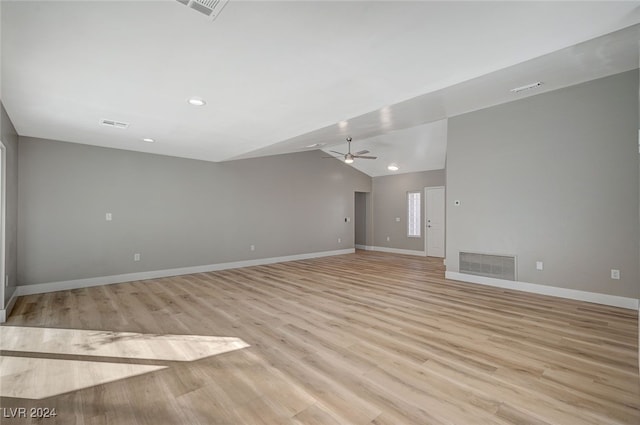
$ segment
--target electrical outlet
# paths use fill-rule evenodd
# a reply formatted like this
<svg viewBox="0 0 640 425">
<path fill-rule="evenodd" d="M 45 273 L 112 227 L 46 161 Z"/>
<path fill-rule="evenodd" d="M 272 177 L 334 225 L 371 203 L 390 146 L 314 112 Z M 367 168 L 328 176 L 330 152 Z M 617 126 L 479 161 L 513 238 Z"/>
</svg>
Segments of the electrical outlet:
<svg viewBox="0 0 640 425">
<path fill-rule="evenodd" d="M 250 245 L 250 249 L 251 251 L 255 251 L 255 245 Z"/>
<path fill-rule="evenodd" d="M 395 220 L 396 222 L 400 222 L 400 217 L 396 217 Z"/>
<path fill-rule="evenodd" d="M 112 213 L 106 213 L 105 216 L 105 220 L 108 221 L 112 221 Z"/>
<path fill-rule="evenodd" d="M 390 237 L 388 235 L 386 238 L 387 243 L 388 242 L 390 241 Z"/>
<path fill-rule="evenodd" d="M 620 270 L 616 269 L 611 269 L 611 279 L 619 280 L 620 278 Z"/>
<path fill-rule="evenodd" d="M 543 262 L 541 261 L 536 261 L 536 270 L 540 270 L 539 271 L 543 270 Z"/>
<path fill-rule="evenodd" d="M 341 243 L 341 239 L 339 236 L 337 239 L 338 244 L 339 243 Z"/>
<path fill-rule="evenodd" d="M 140 261 L 141 258 L 140 253 L 134 253 L 134 261 L 136 262 Z"/>
</svg>

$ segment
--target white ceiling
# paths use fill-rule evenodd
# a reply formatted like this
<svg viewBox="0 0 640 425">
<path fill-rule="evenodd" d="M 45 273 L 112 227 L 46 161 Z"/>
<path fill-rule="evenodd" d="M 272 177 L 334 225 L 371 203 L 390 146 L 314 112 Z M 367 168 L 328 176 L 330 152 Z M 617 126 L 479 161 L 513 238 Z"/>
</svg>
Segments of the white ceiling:
<svg viewBox="0 0 640 425">
<path fill-rule="evenodd" d="M 640 23 L 640 2 L 543 2 L 255 1 L 230 0 L 215 22 L 173 0 L 155 1 L 2 1 L 2 100 L 20 135 L 215 161 L 299 151 L 312 143 L 325 143 L 324 148 L 342 151 L 346 134 L 354 137 L 354 150 L 368 149 L 380 159 L 353 164 L 370 175 L 385 175 L 388 162 L 398 162 L 402 172 L 443 167 L 446 150 L 446 127 L 441 120 L 453 115 L 513 99 L 507 89 L 543 78 L 546 90 L 638 67 L 637 28 L 608 36 L 576 47 L 571 46 Z M 98 124 L 104 118 L 131 123 L 127 130 L 108 128 Z M 190 95 L 205 98 L 208 105 L 198 108 L 186 104 Z M 147 136 L 157 140 L 152 144 L 140 141 Z"/>
</svg>

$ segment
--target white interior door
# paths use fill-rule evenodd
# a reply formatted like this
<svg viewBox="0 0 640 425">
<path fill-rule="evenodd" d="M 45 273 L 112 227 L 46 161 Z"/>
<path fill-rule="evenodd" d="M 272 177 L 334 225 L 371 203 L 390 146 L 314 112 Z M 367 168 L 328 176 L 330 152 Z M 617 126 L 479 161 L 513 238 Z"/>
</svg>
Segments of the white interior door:
<svg viewBox="0 0 640 425">
<path fill-rule="evenodd" d="M 425 236 L 426 252 L 428 256 L 444 258 L 445 254 L 445 187 L 427 187 L 425 190 L 425 212 Z"/>
</svg>

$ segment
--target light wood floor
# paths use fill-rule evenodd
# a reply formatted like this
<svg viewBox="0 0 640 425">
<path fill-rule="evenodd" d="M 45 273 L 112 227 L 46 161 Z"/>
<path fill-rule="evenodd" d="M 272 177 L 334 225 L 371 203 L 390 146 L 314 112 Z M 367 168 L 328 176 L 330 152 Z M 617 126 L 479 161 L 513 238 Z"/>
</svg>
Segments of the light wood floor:
<svg viewBox="0 0 640 425">
<path fill-rule="evenodd" d="M 117 374 L 109 382 L 79 383 L 85 388 L 47 395 L 43 398 L 1 397 L 5 417 L 9 408 L 54 407 L 58 416 L 32 423 L 49 424 L 235 424 L 453 424 L 460 425 L 483 424 L 640 424 L 640 385 L 638 373 L 638 317 L 634 311 L 443 280 L 441 260 L 367 252 L 349 255 L 20 297 L 6 326 L 56 328 L 61 330 L 24 330 L 51 335 L 57 340 L 73 330 L 78 334 L 49 350 L 15 346 L 0 353 L 6 358 L 44 365 L 31 385 L 48 387 L 56 380 L 78 381 L 78 370 L 64 374 L 63 364 L 95 364 L 83 373 L 93 375 L 103 362 L 106 367 L 127 366 L 139 371 L 123 377 Z M 183 335 L 192 335 L 190 341 L 223 336 L 243 341 L 231 350 L 212 355 L 199 349 L 195 359 L 166 355 L 165 350 L 179 353 Z M 82 338 L 104 339 L 103 346 L 126 338 L 119 351 L 110 345 L 94 351 L 95 343 L 81 343 Z M 25 379 L 24 372 L 3 371 L 3 385 Z M 159 347 L 169 338 L 173 348 L 134 349 L 137 340 Z M 32 419 L 2 419 L 3 424 L 31 423 Z M 5 328 L 15 334 L 20 328 Z"/>
</svg>

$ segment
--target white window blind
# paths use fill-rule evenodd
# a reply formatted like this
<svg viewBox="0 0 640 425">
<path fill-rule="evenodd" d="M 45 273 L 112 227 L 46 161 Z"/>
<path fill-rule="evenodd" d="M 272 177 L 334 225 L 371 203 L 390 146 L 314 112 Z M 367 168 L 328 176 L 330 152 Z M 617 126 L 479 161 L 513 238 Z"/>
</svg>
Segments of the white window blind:
<svg viewBox="0 0 640 425">
<path fill-rule="evenodd" d="M 421 192 L 408 192 L 407 196 L 408 202 L 407 204 L 408 208 L 408 216 L 407 220 L 408 226 L 408 237 L 421 237 L 421 225 L 420 221 L 421 211 Z"/>
</svg>

